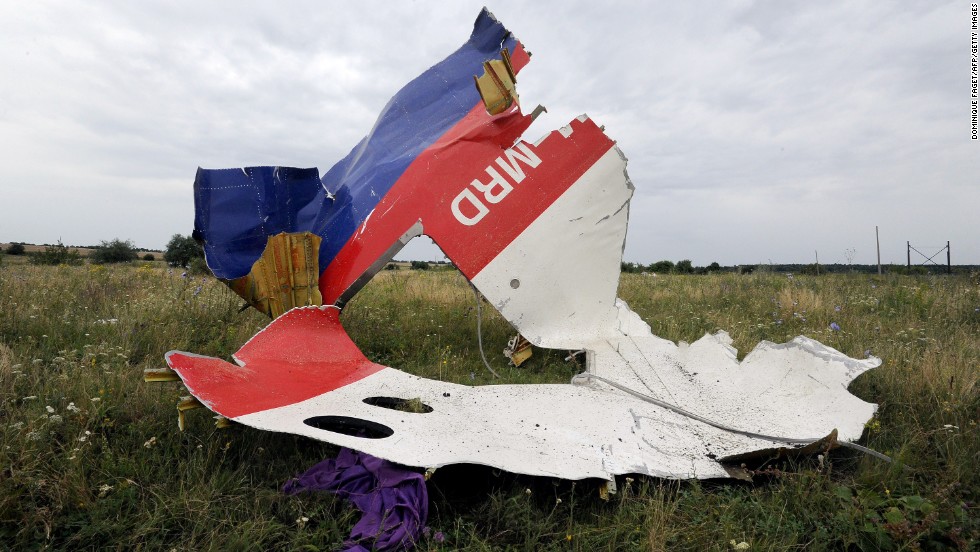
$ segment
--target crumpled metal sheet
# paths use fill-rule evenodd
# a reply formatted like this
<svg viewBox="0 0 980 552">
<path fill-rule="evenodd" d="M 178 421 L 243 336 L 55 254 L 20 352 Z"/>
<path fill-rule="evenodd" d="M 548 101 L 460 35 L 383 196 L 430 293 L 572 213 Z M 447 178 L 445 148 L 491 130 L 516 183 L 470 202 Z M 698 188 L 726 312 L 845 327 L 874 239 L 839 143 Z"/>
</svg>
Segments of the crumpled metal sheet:
<svg viewBox="0 0 980 552">
<path fill-rule="evenodd" d="M 876 407 L 851 395 L 846 387 L 856 376 L 880 363 L 878 359 L 857 360 L 802 336 L 782 346 L 763 342 L 740 363 L 724 332 L 681 345 L 653 336 L 648 325 L 615 296 L 633 186 L 626 174 L 626 158 L 600 127 L 584 115 L 533 143 L 518 138 L 530 122 L 516 102 L 498 115 L 489 114 L 471 78 L 502 46 L 513 49 L 514 72 L 527 63 L 527 53 L 487 12 L 483 12 L 467 45 L 399 92 L 368 137 L 324 177 L 324 203 L 308 202 L 282 219 L 296 223 L 288 231 L 310 230 L 321 237 L 319 286 L 326 306 L 295 308 L 275 320 L 234 355 L 236 363 L 180 352 L 167 353 L 167 362 L 199 401 L 220 415 L 255 428 L 310 436 L 403 464 L 430 468 L 456 463 L 484 464 L 519 473 L 576 479 L 640 473 L 672 478 L 728 477 L 723 459 L 788 445 L 774 436 L 806 441 L 837 432 L 840 441 L 856 440 Z M 536 346 L 586 351 L 586 371 L 566 385 L 499 385 L 470 387 L 416 377 L 368 361 L 339 324 L 339 309 L 407 240 L 423 232 L 433 238 L 450 259 L 520 333 Z M 203 237 L 223 235 L 222 247 L 205 248 L 210 266 L 226 267 L 255 261 L 254 247 L 235 248 L 265 231 L 247 224 L 239 237 L 207 227 L 196 228 Z M 209 203 L 198 205 L 214 224 L 237 210 L 256 212 L 255 197 L 210 187 Z M 258 210 L 275 212 L 292 185 L 275 184 Z M 452 117 L 418 123 L 441 111 L 443 102 L 453 106 Z M 391 405 L 419 402 L 425 407 L 410 413 Z M 296 188 L 301 199 L 318 197 L 305 184 Z M 396 171 L 389 154 L 401 160 Z"/>
</svg>

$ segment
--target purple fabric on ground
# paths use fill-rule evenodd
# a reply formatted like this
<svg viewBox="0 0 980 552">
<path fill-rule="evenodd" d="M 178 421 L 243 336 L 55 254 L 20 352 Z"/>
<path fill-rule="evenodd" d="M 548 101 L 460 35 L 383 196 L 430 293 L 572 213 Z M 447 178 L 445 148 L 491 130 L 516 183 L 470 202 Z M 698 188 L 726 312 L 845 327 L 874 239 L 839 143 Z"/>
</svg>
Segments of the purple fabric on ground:
<svg viewBox="0 0 980 552">
<path fill-rule="evenodd" d="M 336 458 L 320 462 L 301 475 L 284 484 L 283 491 L 291 495 L 306 491 L 320 490 L 332 492 L 351 501 L 364 515 L 353 528 L 349 539 L 345 541 L 343 550 L 356 551 L 378 550 L 383 551 L 411 549 L 418 540 L 428 516 L 428 500 L 426 484 L 423 475 L 368 454 L 342 448 Z"/>
</svg>

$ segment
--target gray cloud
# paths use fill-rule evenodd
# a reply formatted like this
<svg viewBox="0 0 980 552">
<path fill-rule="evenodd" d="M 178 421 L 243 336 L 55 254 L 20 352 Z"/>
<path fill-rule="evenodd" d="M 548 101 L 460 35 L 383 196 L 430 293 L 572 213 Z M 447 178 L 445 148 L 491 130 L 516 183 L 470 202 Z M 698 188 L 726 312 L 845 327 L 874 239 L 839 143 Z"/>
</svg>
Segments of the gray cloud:
<svg viewBox="0 0 980 552">
<path fill-rule="evenodd" d="M 696 263 L 809 262 L 816 248 L 824 262 L 842 262 L 853 247 L 855 262 L 874 261 L 874 225 L 881 225 L 884 261 L 903 262 L 905 240 L 926 244 L 952 242 L 954 262 L 979 263 L 980 144 L 969 140 L 969 6 L 963 3 L 688 3 L 506 2 L 489 7 L 535 54 L 518 87 L 526 106 L 544 103 L 550 111 L 527 134 L 533 139 L 585 111 L 606 128 L 630 159 L 630 175 L 637 186 L 626 253 L 628 261 L 690 258 Z M 329 168 L 369 130 L 378 112 L 399 87 L 456 48 L 466 37 L 481 4 L 421 2 L 291 3 L 283 7 L 238 2 L 143 4 L 33 2 L 0 6 L 0 61 L 7 76 L 0 83 L 0 139 L 7 161 L 0 170 L 0 189 L 7 207 L 0 223 L 0 240 L 90 243 L 119 236 L 147 247 L 161 247 L 172 234 L 190 231 L 193 214 L 191 187 L 195 168 L 275 164 Z M 412 246 L 409 255 L 438 256 L 431 248 Z"/>
</svg>

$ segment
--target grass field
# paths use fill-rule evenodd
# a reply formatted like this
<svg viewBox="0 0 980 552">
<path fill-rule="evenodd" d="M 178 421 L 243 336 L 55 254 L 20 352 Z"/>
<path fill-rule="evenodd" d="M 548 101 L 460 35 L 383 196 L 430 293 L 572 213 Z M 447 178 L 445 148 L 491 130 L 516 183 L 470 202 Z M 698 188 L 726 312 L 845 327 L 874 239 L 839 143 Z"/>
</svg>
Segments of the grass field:
<svg viewBox="0 0 980 552">
<path fill-rule="evenodd" d="M 720 328 L 729 331 L 742 357 L 760 340 L 784 341 L 803 333 L 856 357 L 879 355 L 884 364 L 854 381 L 852 392 L 881 406 L 861 442 L 900 461 L 890 465 L 848 450 L 835 450 L 824 463 L 815 458 L 774 461 L 760 467 L 754 483 L 667 481 L 640 476 L 620 479 L 620 493 L 605 502 L 598 497 L 598 482 L 522 477 L 482 468 L 462 467 L 440 469 L 430 482 L 430 532 L 418 549 L 615 550 L 899 550 L 975 549 L 980 534 L 979 507 L 980 276 L 920 277 L 841 275 L 810 277 L 760 273 L 749 275 L 671 276 L 623 275 L 619 293 L 663 338 L 691 341 Z M 268 321 L 254 311 L 238 312 L 241 301 L 211 277 L 191 276 L 158 265 L 49 267 L 4 263 L 0 273 L 0 548 L 76 550 L 333 550 L 343 541 L 358 516 L 346 503 L 324 494 L 287 497 L 278 490 L 289 477 L 336 453 L 336 448 L 306 439 L 237 427 L 217 431 L 207 410 L 190 411 L 186 432 L 176 431 L 178 384 L 144 384 L 142 369 L 163 366 L 163 354 L 173 348 L 226 358 Z M 372 360 L 423 376 L 467 384 L 491 384 L 476 347 L 474 298 L 462 277 L 447 271 L 384 271 L 350 303 L 342 317 L 353 338 Z M 559 352 L 540 351 L 522 369 L 505 368 L 500 352 L 512 330 L 495 314 L 484 309 L 484 338 L 489 356 L 506 382 L 567 382 L 577 369 Z"/>
</svg>

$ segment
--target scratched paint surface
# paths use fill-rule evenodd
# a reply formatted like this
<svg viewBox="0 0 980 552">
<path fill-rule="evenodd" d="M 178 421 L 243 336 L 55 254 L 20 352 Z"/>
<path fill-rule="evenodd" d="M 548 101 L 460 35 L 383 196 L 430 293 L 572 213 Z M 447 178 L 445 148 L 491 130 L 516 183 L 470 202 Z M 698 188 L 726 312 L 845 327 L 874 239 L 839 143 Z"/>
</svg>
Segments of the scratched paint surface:
<svg viewBox="0 0 980 552">
<path fill-rule="evenodd" d="M 265 167 L 198 172 L 196 233 L 205 240 L 208 265 L 221 277 L 247 272 L 270 232 L 310 230 L 322 237 L 319 286 L 326 306 L 297 308 L 276 319 L 235 354 L 235 363 L 182 352 L 168 352 L 167 360 L 194 396 L 215 412 L 255 428 L 298 434 L 352 448 L 407 465 L 433 467 L 456 463 L 485 464 L 514 472 L 576 479 L 638 473 L 675 478 L 725 477 L 724 458 L 783 445 L 768 439 L 719 429 L 719 423 L 747 432 L 799 439 L 820 438 L 837 428 L 840 440 L 856 440 L 877 407 L 849 394 L 846 386 L 861 373 L 880 364 L 878 359 L 855 360 L 804 336 L 782 345 L 763 342 L 740 363 L 724 331 L 689 344 L 676 344 L 651 334 L 650 327 L 615 296 L 633 189 L 626 172 L 626 155 L 585 115 L 533 142 L 520 138 L 531 122 L 517 103 L 498 115 L 487 114 L 471 81 L 484 60 L 496 57 L 501 46 L 511 47 L 516 72 L 530 60 L 522 45 L 485 10 L 466 45 L 398 92 L 369 136 L 318 181 L 318 170 Z M 519 332 L 538 347 L 586 351 L 586 372 L 565 385 L 498 385 L 470 387 L 421 378 L 370 362 L 348 337 L 337 316 L 344 296 L 354 292 L 408 238 L 423 232 L 433 238 L 449 258 Z M 416 397 L 430 408 L 425 413 L 410 413 L 386 407 Z M 709 424 L 642 398 L 664 401 L 716 423 Z"/>
</svg>

